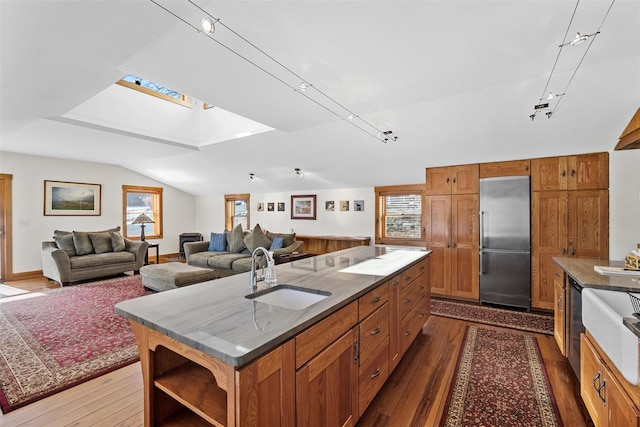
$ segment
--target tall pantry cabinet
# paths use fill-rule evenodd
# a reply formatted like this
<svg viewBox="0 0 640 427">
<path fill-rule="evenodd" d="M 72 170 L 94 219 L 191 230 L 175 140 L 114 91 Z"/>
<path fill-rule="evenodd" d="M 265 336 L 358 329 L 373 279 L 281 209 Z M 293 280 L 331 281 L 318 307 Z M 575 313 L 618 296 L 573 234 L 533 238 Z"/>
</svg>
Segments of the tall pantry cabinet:
<svg viewBox="0 0 640 427">
<path fill-rule="evenodd" d="M 425 224 L 427 248 L 431 249 L 431 290 L 432 294 L 478 300 L 479 296 L 478 274 L 479 268 L 478 248 L 479 244 L 478 214 L 479 209 L 479 164 L 426 168 L 426 215 Z"/>
<path fill-rule="evenodd" d="M 554 274 L 558 271 L 552 259 L 556 256 L 569 256 L 608 259 L 609 255 L 609 163 L 608 152 L 579 155 L 536 159 L 531 160 L 532 197 L 531 201 L 532 215 L 532 272 L 531 295 L 533 308 L 553 310 L 555 306 L 554 285 Z"/>
</svg>

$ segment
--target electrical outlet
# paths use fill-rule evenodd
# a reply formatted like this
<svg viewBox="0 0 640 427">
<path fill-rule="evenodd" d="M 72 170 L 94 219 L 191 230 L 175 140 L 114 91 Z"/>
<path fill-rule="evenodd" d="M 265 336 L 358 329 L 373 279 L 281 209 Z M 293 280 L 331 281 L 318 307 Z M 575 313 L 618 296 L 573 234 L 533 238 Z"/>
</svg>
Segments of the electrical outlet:
<svg viewBox="0 0 640 427">
<path fill-rule="evenodd" d="M 22 219 L 24 220 L 19 220 L 19 226 L 30 226 L 30 220 L 26 219 Z"/>
</svg>

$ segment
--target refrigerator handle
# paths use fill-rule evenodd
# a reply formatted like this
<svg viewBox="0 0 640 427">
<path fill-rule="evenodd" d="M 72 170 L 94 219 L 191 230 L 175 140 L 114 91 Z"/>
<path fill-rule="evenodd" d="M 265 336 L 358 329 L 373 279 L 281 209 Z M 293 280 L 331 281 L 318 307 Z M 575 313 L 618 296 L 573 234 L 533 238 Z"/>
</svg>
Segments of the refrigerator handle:
<svg viewBox="0 0 640 427">
<path fill-rule="evenodd" d="M 483 252 L 481 249 L 479 252 L 479 260 L 480 266 L 479 271 L 479 275 L 483 275 L 484 273 L 483 253 Z"/>
<path fill-rule="evenodd" d="M 483 221 L 483 216 L 484 212 L 480 210 L 479 215 L 479 248 L 482 249 L 484 248 L 484 244 Z"/>
</svg>

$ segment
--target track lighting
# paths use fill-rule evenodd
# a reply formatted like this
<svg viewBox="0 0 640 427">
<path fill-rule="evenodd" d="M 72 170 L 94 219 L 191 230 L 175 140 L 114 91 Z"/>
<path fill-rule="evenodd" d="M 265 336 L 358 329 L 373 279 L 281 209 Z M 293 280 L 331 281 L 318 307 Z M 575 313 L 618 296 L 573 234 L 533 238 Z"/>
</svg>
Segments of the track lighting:
<svg viewBox="0 0 640 427">
<path fill-rule="evenodd" d="M 299 91 L 304 92 L 308 89 L 309 85 L 305 82 L 304 81 L 300 83 L 299 87 Z"/>
<path fill-rule="evenodd" d="M 215 29 L 214 20 L 207 16 L 206 16 L 202 18 L 201 23 L 201 27 L 204 32 L 210 35 L 212 35 L 215 31 Z"/>
<path fill-rule="evenodd" d="M 565 95 L 564 93 L 558 94 L 550 92 L 547 96 L 546 99 L 547 100 L 551 100 L 555 98 L 560 97 Z"/>
<path fill-rule="evenodd" d="M 575 39 L 569 42 L 560 45 L 559 47 L 563 47 L 569 45 L 574 46 L 579 45 L 583 43 L 589 39 L 590 37 L 594 36 L 600 32 L 598 30 L 598 32 L 591 34 L 581 35 L 581 33 L 577 31 L 576 37 Z"/>
<path fill-rule="evenodd" d="M 255 181 L 255 175 L 254 173 L 251 173 L 250 172 L 249 177 L 252 182 Z"/>
<path fill-rule="evenodd" d="M 301 178 L 305 175 L 304 174 L 300 168 L 296 168 L 294 169 L 297 176 Z"/>
</svg>

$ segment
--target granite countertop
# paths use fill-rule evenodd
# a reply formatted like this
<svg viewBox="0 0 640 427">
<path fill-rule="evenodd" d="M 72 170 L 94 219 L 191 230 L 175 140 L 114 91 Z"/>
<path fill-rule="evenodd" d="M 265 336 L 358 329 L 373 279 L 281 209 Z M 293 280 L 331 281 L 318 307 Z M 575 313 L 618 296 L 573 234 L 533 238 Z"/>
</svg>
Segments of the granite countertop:
<svg viewBox="0 0 640 427">
<path fill-rule="evenodd" d="M 240 274 L 121 302 L 116 305 L 116 312 L 134 321 L 235 366 L 245 365 L 368 292 L 391 276 L 428 256 L 432 251 L 418 249 L 383 246 L 361 246 L 275 266 L 278 284 L 288 284 L 332 293 L 329 297 L 302 310 L 292 310 L 246 299 L 245 295 L 250 294 L 249 273 Z M 259 291 L 267 287 L 264 282 L 259 282 Z"/>
<path fill-rule="evenodd" d="M 553 259 L 556 265 L 577 281 L 577 283 L 583 287 L 604 289 L 607 290 L 640 292 L 640 277 L 617 275 L 602 275 L 594 270 L 594 266 L 600 266 L 623 267 L 625 262 L 621 261 L 567 257 L 554 257 Z"/>
<path fill-rule="evenodd" d="M 594 266 L 600 266 L 623 267 L 625 262 L 619 261 L 595 259 L 583 259 L 572 257 L 554 257 L 554 262 L 564 271 L 573 278 L 583 287 L 604 289 L 607 290 L 629 292 L 636 292 L 640 293 L 640 277 L 633 276 L 613 275 L 602 275 L 594 270 Z M 640 338 L 640 321 L 632 317 L 627 317 L 623 319 L 624 325 Z"/>
</svg>

